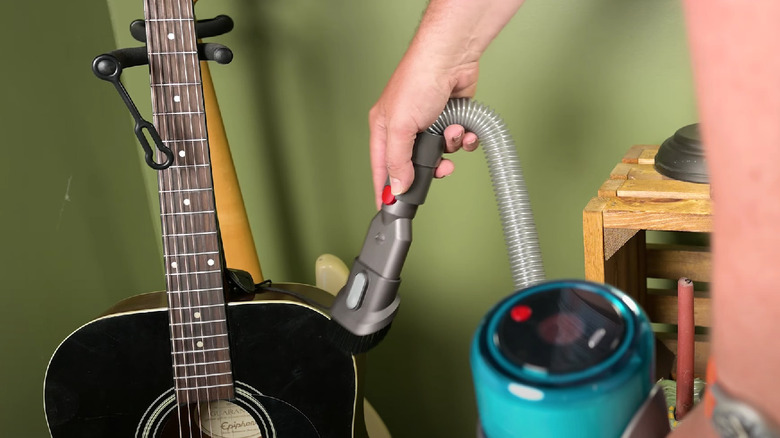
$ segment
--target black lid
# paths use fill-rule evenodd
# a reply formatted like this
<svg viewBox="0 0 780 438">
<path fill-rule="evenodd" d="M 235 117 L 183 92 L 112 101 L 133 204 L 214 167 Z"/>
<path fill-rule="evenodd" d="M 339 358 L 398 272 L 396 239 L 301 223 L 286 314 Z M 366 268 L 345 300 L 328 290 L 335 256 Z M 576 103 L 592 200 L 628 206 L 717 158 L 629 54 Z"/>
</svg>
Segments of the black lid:
<svg viewBox="0 0 780 438">
<path fill-rule="evenodd" d="M 612 355 L 625 336 L 625 322 L 622 314 L 603 296 L 583 289 L 567 287 L 530 295 L 516 302 L 501 319 L 493 339 L 501 354 L 513 365 L 551 374 L 565 374 L 583 371 L 602 362 Z"/>
<path fill-rule="evenodd" d="M 655 168 L 660 174 L 674 179 L 697 183 L 709 183 L 705 158 L 700 136 L 698 123 L 678 129 L 673 136 L 664 141 L 655 157 Z"/>
</svg>

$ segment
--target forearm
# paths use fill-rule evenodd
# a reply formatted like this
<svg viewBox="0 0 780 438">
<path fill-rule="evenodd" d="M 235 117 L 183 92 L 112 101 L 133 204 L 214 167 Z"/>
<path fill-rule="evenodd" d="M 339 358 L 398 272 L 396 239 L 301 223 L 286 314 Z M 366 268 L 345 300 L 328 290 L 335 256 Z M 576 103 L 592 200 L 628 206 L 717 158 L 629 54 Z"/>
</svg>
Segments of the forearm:
<svg viewBox="0 0 780 438">
<path fill-rule="evenodd" d="M 394 195 L 398 195 L 405 192 L 411 184 L 414 172 L 411 164 L 412 144 L 417 133 L 428 128 L 440 114 L 450 97 L 474 97 L 479 71 L 478 62 L 487 47 L 522 4 L 522 0 L 430 0 L 416 33 L 404 55 L 378 100 L 369 113 L 371 161 L 376 203 L 380 205 L 381 193 L 388 178 Z M 451 153 L 459 149 L 473 150 L 478 146 L 475 133 L 465 132 L 460 126 L 453 126 L 446 134 L 446 151 Z M 444 159 L 437 170 L 437 178 L 453 172 L 452 161 Z"/>
<path fill-rule="evenodd" d="M 454 65 L 477 62 L 488 46 L 522 4 L 524 0 L 430 0 L 414 38 L 409 48 L 409 53 L 421 52 L 435 60 L 439 60 L 441 64 Z"/>
<path fill-rule="evenodd" d="M 686 0 L 685 4 L 703 140 L 705 145 L 714 200 L 713 267 L 713 355 L 718 371 L 718 379 L 730 392 L 774 417 L 775 422 L 780 423 L 780 392 L 774 382 L 780 360 L 780 351 L 776 347 L 777 322 L 780 318 L 779 269 L 780 249 L 780 174 L 775 167 L 780 160 L 780 29 L 780 4 L 773 0 L 738 2 L 727 0 Z"/>
</svg>

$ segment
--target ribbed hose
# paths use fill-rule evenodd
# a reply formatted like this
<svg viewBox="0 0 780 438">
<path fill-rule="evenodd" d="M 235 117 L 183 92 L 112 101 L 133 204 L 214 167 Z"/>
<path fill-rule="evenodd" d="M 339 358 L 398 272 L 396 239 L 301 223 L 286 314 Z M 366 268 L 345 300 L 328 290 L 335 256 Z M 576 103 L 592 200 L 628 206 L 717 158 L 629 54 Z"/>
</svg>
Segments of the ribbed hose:
<svg viewBox="0 0 780 438">
<path fill-rule="evenodd" d="M 519 290 L 545 280 L 545 276 L 539 243 L 529 199 L 515 145 L 503 120 L 492 110 L 473 100 L 463 98 L 450 100 L 437 120 L 427 131 L 442 136 L 446 127 L 453 124 L 458 124 L 477 135 L 485 155 L 497 203 L 510 263 L 510 267 L 515 289 Z"/>
</svg>

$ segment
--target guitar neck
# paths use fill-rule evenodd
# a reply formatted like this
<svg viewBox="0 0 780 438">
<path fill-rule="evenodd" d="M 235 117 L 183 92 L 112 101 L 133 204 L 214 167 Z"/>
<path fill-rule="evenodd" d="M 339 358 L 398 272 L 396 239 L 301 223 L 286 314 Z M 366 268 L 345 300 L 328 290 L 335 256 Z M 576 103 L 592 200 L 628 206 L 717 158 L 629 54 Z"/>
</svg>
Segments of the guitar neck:
<svg viewBox="0 0 780 438">
<path fill-rule="evenodd" d="M 233 388 L 226 319 L 221 251 L 217 223 L 201 77 L 194 26 L 193 4 L 191 0 L 145 0 L 145 13 L 154 123 L 163 141 L 175 154 L 174 164 L 158 174 L 165 266 L 175 385 L 179 404 L 233 398 Z"/>
</svg>

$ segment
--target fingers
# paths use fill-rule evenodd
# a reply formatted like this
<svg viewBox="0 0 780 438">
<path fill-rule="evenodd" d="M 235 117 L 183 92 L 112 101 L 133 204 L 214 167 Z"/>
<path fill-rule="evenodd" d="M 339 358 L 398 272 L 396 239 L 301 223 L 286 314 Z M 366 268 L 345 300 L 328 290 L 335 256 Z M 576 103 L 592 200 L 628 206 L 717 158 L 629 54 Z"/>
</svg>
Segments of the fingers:
<svg viewBox="0 0 780 438">
<path fill-rule="evenodd" d="M 476 150 L 479 144 L 478 138 L 476 134 L 472 132 L 469 132 L 464 135 L 463 142 L 463 149 L 469 152 Z"/>
<path fill-rule="evenodd" d="M 370 149 L 370 159 L 375 197 L 375 203 L 378 210 L 381 206 L 381 194 L 387 178 L 387 169 L 385 161 L 386 138 L 385 129 L 379 125 L 370 130 L 370 137 L 369 141 Z"/>
<path fill-rule="evenodd" d="M 434 173 L 434 178 L 443 178 L 453 173 L 454 169 L 454 163 L 450 160 L 446 159 L 442 159 L 439 165 L 436 169 Z"/>
<path fill-rule="evenodd" d="M 445 151 L 448 153 L 453 153 L 462 148 L 467 151 L 474 151 L 478 146 L 478 139 L 475 133 L 471 132 L 466 132 L 464 127 L 460 125 L 451 125 L 445 128 L 443 135 L 444 135 L 446 142 Z"/>
<path fill-rule="evenodd" d="M 414 139 L 417 133 L 409 131 L 394 131 L 394 135 L 385 135 L 387 130 L 372 132 L 372 168 L 374 179 L 375 196 L 377 208 L 381 207 L 381 194 L 388 177 L 392 193 L 398 195 L 406 192 L 413 182 L 414 174 L 414 169 L 411 161 Z M 452 153 L 460 149 L 473 152 L 478 146 L 478 137 L 472 132 L 466 132 L 462 125 L 451 125 L 445 129 L 444 134 L 446 140 L 445 152 Z M 442 178 L 453 173 L 455 167 L 453 161 L 446 159 L 442 159 L 434 174 L 435 178 Z M 381 148 L 384 152 L 384 160 L 382 160 Z M 373 147 L 376 144 L 376 153 Z M 375 134 L 378 138 L 374 139 Z"/>
</svg>

